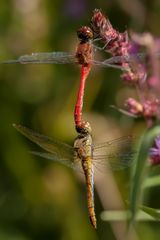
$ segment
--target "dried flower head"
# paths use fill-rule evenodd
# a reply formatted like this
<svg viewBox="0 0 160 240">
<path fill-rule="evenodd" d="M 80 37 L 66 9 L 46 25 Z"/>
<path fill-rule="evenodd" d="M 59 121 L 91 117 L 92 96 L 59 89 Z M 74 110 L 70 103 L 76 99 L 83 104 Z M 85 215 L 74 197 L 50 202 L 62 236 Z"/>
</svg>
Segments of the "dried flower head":
<svg viewBox="0 0 160 240">
<path fill-rule="evenodd" d="M 111 40 L 115 39 L 117 36 L 117 32 L 112 26 L 107 16 L 104 15 L 99 9 L 95 9 L 93 12 L 93 15 L 91 21 L 91 26 L 93 31 L 96 35 L 96 37 L 101 38 L 102 42 L 106 44 L 107 43 Z"/>
</svg>

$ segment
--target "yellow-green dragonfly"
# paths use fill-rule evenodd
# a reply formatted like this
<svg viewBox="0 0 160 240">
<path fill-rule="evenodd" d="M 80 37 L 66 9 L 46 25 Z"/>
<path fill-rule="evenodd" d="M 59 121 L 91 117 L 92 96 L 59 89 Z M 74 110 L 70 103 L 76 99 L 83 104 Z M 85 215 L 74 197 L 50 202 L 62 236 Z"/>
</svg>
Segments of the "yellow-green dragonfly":
<svg viewBox="0 0 160 240">
<path fill-rule="evenodd" d="M 133 137 L 129 135 L 130 136 L 121 137 L 117 139 L 110 141 L 105 142 L 94 145 L 92 139 L 91 133 L 91 129 L 89 124 L 87 121 L 86 131 L 79 133 L 74 142 L 74 146 L 73 147 L 67 144 L 40 134 L 29 129 L 23 126 L 14 124 L 13 126 L 21 133 L 30 140 L 40 146 L 46 152 L 37 152 L 33 151 L 32 153 L 41 157 L 55 161 L 63 164 L 74 169 L 81 168 L 85 176 L 87 191 L 87 197 L 88 209 L 90 221 L 93 227 L 96 228 L 96 219 L 94 207 L 94 177 L 93 179 L 94 171 L 94 166 L 96 167 L 99 163 L 103 164 L 107 162 L 113 170 L 119 170 L 128 167 L 132 164 L 133 157 L 136 152 L 130 147 L 133 141 Z"/>
</svg>

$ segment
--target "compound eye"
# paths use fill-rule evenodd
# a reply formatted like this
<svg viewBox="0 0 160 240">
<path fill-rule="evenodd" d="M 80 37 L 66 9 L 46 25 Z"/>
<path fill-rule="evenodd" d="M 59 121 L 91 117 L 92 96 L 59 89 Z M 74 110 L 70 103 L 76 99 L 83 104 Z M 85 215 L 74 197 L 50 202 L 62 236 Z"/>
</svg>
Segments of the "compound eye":
<svg viewBox="0 0 160 240">
<path fill-rule="evenodd" d="M 77 34 L 79 39 L 83 41 L 88 41 L 88 40 L 93 38 L 93 33 L 90 27 L 84 26 L 82 27 L 79 29 L 78 28 Z"/>
</svg>

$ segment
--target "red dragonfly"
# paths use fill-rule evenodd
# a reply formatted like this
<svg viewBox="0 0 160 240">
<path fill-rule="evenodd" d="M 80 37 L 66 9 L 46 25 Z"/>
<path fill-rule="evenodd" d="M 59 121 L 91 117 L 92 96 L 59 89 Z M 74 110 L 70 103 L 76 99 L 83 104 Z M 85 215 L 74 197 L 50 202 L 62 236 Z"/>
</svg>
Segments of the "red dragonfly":
<svg viewBox="0 0 160 240">
<path fill-rule="evenodd" d="M 130 136 L 122 137 L 115 140 L 105 142 L 94 145 L 92 139 L 91 132 L 91 128 L 88 122 L 85 126 L 85 131 L 79 133 L 74 142 L 74 146 L 73 147 L 65 143 L 59 141 L 37 133 L 27 128 L 20 125 L 13 125 L 17 130 L 30 140 L 40 146 L 46 152 L 31 152 L 38 156 L 58 162 L 63 164 L 69 167 L 71 167 L 84 173 L 85 178 L 86 182 L 87 196 L 87 202 L 90 221 L 93 227 L 96 228 L 96 218 L 94 206 L 94 167 L 97 168 L 98 164 L 106 164 L 110 166 L 114 170 L 118 170 L 123 169 L 130 166 L 132 162 L 135 151 L 131 147 L 134 138 Z"/>
<path fill-rule="evenodd" d="M 85 85 L 86 80 L 89 73 L 92 65 L 96 65 L 102 67 L 110 67 L 123 70 L 121 71 L 129 71 L 129 66 L 121 63 L 131 62 L 140 57 L 144 57 L 143 54 L 135 55 L 119 56 L 113 57 L 103 61 L 98 61 L 93 58 L 94 48 L 93 43 L 93 39 L 94 35 L 90 27 L 85 26 L 78 29 L 77 34 L 79 39 L 79 43 L 77 47 L 76 53 L 56 52 L 47 52 L 33 53 L 30 55 L 24 55 L 15 60 L 9 60 L 1 62 L 3 64 L 71 64 L 75 63 L 81 65 L 81 71 L 80 84 L 76 103 L 74 113 L 74 118 L 77 132 L 78 131 L 79 133 L 79 129 L 83 128 L 83 122 L 81 118 L 82 114 L 83 100 Z"/>
<path fill-rule="evenodd" d="M 81 71 L 80 84 L 78 93 L 77 100 L 75 107 L 74 114 L 75 123 L 77 131 L 82 127 L 83 127 L 83 122 L 81 118 L 82 114 L 83 100 L 85 85 L 86 80 L 91 68 L 91 65 L 97 65 L 103 67 L 110 67 L 117 68 L 123 70 L 127 70 L 127 68 L 124 68 L 116 63 L 114 63 L 114 60 L 107 63 L 106 61 L 98 61 L 93 59 L 93 48 L 94 50 L 93 43 L 92 45 L 94 35 L 90 27 L 84 26 L 83 25 L 77 32 L 79 43 L 77 47 L 76 53 L 72 54 L 70 53 L 60 52 L 56 52 L 32 53 L 31 55 L 27 55 L 21 56 L 16 60 L 10 60 L 2 62 L 0 63 L 9 64 L 15 64 L 19 63 L 20 64 L 61 64 L 76 63 L 80 65 L 81 67 Z"/>
</svg>

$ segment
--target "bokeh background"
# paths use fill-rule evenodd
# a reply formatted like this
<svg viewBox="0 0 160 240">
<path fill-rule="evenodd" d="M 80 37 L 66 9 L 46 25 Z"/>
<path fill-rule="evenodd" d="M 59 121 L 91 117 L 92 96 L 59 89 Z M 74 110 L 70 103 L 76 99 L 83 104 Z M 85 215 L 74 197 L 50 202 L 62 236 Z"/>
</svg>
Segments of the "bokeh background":
<svg viewBox="0 0 160 240">
<path fill-rule="evenodd" d="M 124 223 L 120 222 L 112 223 L 101 221 L 101 211 L 123 208 L 124 202 L 128 198 L 130 182 L 130 169 L 114 174 L 108 171 L 100 171 L 104 174 L 97 173 L 96 180 L 95 205 L 98 222 L 98 229 L 96 233 L 89 224 L 87 209 L 85 186 L 83 178 L 75 173 L 70 169 L 53 162 L 33 156 L 29 153 L 29 149 L 39 149 L 23 137 L 12 127 L 12 123 L 20 123 L 46 135 L 57 138 L 72 145 L 76 134 L 74 127 L 73 113 L 79 81 L 79 67 L 72 65 L 0 65 L 0 72 L 0 197 L 0 240 L 44 240 L 60 239 L 71 240 L 124 239 Z M 0 0 L 0 60 L 12 59 L 22 55 L 34 52 L 61 51 L 75 52 L 77 41 L 76 30 L 83 25 L 89 24 L 93 9 L 101 8 L 109 17 L 114 27 L 120 31 L 131 30 L 138 32 L 149 31 L 155 36 L 160 36 L 159 24 L 160 20 L 160 0 L 147 1 L 111 0 L 106 1 L 98 0 L 89 1 L 79 0 L 44 1 L 40 0 Z M 84 106 L 84 118 L 90 122 L 92 127 L 95 141 L 110 140 L 129 133 L 142 133 L 145 127 L 142 120 L 134 120 L 117 112 L 108 106 L 112 104 L 122 108 L 125 99 L 135 94 L 133 90 L 123 85 L 120 80 L 120 71 L 112 69 L 101 69 L 97 67 L 92 70 L 87 82 Z M 128 239 L 159 239 L 160 232 L 159 223 L 139 222 L 135 228 L 131 230 Z M 145 202 L 150 206 L 160 208 L 160 199 L 159 188 L 153 188 Z M 98 52 L 97 57 L 105 57 L 102 52 Z"/>
</svg>

